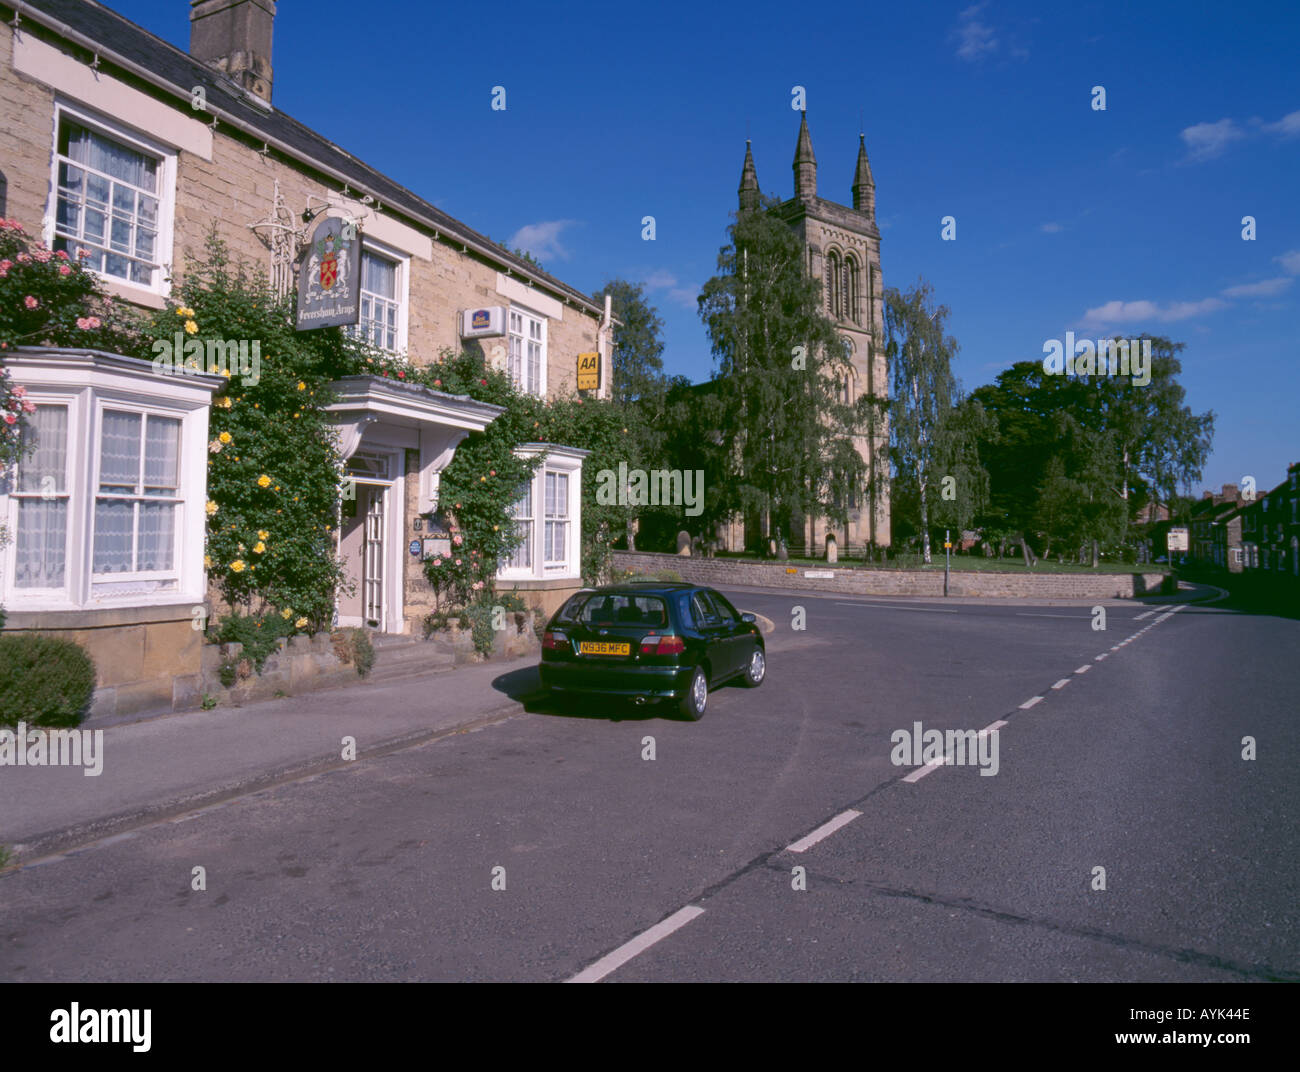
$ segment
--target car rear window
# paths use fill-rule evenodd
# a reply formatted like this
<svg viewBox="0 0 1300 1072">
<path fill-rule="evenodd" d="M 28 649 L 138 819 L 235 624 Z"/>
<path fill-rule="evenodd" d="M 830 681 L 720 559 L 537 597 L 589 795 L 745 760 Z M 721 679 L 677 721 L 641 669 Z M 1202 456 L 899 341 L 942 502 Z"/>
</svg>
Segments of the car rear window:
<svg viewBox="0 0 1300 1072">
<path fill-rule="evenodd" d="M 577 620 L 587 625 L 626 625 L 656 627 L 663 627 L 668 624 L 667 607 L 663 598 L 657 596 L 626 594 L 594 595 L 586 601 L 576 615 Z"/>
</svg>

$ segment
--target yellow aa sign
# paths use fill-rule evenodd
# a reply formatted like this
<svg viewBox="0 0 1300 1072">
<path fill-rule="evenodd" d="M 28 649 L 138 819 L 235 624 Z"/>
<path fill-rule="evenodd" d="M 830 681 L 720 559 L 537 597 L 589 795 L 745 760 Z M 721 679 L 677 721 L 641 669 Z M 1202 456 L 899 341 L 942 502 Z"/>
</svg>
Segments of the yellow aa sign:
<svg viewBox="0 0 1300 1072">
<path fill-rule="evenodd" d="M 594 390 L 599 387 L 600 373 L 599 353 L 594 352 L 578 354 L 577 377 L 577 390 Z"/>
</svg>

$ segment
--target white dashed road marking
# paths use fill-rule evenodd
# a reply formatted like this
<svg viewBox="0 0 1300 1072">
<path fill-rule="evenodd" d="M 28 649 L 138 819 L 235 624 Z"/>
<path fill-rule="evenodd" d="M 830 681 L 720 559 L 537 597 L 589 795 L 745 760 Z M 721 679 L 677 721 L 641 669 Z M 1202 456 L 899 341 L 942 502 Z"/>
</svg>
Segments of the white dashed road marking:
<svg viewBox="0 0 1300 1072">
<path fill-rule="evenodd" d="M 1074 673 L 1078 676 L 1087 672 L 1092 668 L 1090 664 L 1086 664 L 1076 669 Z"/>
<path fill-rule="evenodd" d="M 788 846 L 786 851 L 795 852 L 803 852 L 861 815 L 857 810 L 848 809 L 802 838 Z"/>
<path fill-rule="evenodd" d="M 1035 696 L 1020 705 L 1020 709 L 1027 709 L 1031 708 L 1043 700 L 1043 696 Z"/>
<path fill-rule="evenodd" d="M 1064 679 L 1061 679 L 1052 685 L 1052 690 L 1058 690 L 1064 687 L 1070 683 L 1069 677 Z"/>
<path fill-rule="evenodd" d="M 618 948 L 566 981 L 572 983 L 590 983 L 599 981 L 657 942 L 668 936 L 703 913 L 703 909 L 689 904 Z"/>
</svg>

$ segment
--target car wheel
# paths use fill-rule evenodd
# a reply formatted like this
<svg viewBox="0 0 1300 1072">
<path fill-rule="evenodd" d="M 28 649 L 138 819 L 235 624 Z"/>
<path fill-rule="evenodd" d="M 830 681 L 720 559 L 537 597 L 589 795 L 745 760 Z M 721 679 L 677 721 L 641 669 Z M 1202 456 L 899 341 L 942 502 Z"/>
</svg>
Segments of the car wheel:
<svg viewBox="0 0 1300 1072">
<path fill-rule="evenodd" d="M 679 703 L 679 709 L 682 715 L 691 720 L 697 721 L 703 717 L 708 701 L 708 678 L 702 667 L 696 667 L 687 694 Z"/>
<path fill-rule="evenodd" d="M 765 654 L 761 648 L 756 647 L 752 654 L 746 671 L 742 679 L 744 685 L 751 688 L 755 688 L 761 685 L 765 677 L 766 671 Z"/>
</svg>

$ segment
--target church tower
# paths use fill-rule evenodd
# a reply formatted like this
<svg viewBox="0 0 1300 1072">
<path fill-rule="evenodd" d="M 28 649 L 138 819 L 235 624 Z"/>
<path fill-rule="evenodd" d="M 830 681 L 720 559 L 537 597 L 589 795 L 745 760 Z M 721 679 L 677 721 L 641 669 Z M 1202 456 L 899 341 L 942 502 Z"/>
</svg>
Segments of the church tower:
<svg viewBox="0 0 1300 1072">
<path fill-rule="evenodd" d="M 827 200 L 817 195 L 817 165 L 805 111 L 801 115 L 793 164 L 794 196 L 772 209 L 794 230 L 803 244 L 809 273 L 821 282 L 825 312 L 851 345 L 852 375 L 841 396 L 851 402 L 868 393 L 886 399 L 889 388 L 882 338 L 884 314 L 879 232 L 875 212 L 875 185 L 865 146 L 865 136 L 860 133 L 850 206 Z M 804 536 L 808 552 L 823 553 L 827 534 L 834 533 L 841 554 L 850 549 L 857 555 L 865 547 L 885 547 L 891 543 L 889 497 L 889 429 L 887 416 L 882 415 L 875 429 L 856 438 L 856 446 L 875 488 L 849 497 L 847 529 L 830 526 L 826 518 L 806 518 Z M 752 151 L 748 141 L 738 198 L 742 209 L 758 205 L 758 187 Z"/>
</svg>

